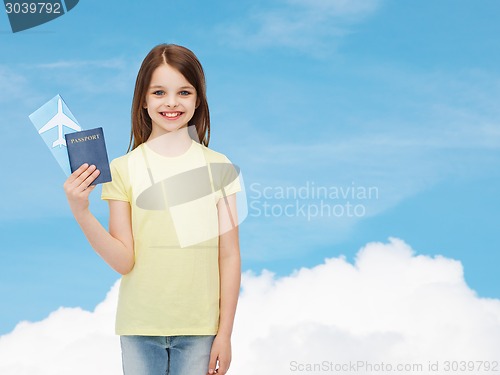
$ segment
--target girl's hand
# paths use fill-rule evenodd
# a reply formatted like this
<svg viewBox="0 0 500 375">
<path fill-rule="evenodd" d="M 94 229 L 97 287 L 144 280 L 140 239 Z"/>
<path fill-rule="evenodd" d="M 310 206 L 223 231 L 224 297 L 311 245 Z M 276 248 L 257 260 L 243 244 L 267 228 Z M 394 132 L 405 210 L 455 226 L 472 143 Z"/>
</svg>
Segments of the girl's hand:
<svg viewBox="0 0 500 375">
<path fill-rule="evenodd" d="M 216 336 L 214 340 L 212 345 L 209 363 L 209 369 L 207 374 L 211 375 L 215 374 L 220 375 L 225 375 L 229 368 L 231 360 L 231 343 L 230 338 L 223 336 Z M 218 361 L 218 368 L 215 367 Z"/>
<path fill-rule="evenodd" d="M 71 209 L 76 218 L 81 213 L 88 209 L 89 203 L 88 197 L 90 193 L 95 187 L 90 185 L 98 176 L 101 172 L 93 165 L 83 164 L 69 176 L 64 185 L 64 189 Z"/>
</svg>

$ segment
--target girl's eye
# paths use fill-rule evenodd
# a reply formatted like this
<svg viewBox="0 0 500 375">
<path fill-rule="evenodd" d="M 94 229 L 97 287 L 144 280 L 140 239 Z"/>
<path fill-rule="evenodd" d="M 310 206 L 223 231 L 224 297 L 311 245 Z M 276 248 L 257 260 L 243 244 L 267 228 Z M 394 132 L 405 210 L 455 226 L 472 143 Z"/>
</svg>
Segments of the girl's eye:
<svg viewBox="0 0 500 375">
<path fill-rule="evenodd" d="M 158 91 L 155 91 L 154 90 L 153 95 L 160 96 L 164 94 L 164 91 L 160 90 L 156 90 Z"/>
<path fill-rule="evenodd" d="M 188 91 L 184 91 L 186 90 L 182 91 L 181 90 L 180 95 L 185 96 L 190 95 L 190 92 Z"/>
</svg>

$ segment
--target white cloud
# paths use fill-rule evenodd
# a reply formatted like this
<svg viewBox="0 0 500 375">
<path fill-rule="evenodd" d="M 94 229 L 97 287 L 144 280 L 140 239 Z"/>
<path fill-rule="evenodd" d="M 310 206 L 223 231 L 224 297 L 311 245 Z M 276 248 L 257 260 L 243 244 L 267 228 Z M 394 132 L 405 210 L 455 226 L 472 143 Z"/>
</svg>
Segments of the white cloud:
<svg viewBox="0 0 500 375">
<path fill-rule="evenodd" d="M 22 67 L 26 69 L 29 68 L 41 74 L 53 84 L 57 84 L 60 89 L 66 88 L 69 82 L 71 85 L 68 90 L 77 87 L 79 92 L 89 93 L 98 95 L 112 92 L 116 94 L 124 94 L 130 92 L 131 87 L 130 82 L 133 82 L 136 72 L 136 64 L 119 57 L 102 60 L 66 60 L 62 59 L 51 62 L 30 65 L 25 63 Z"/>
<path fill-rule="evenodd" d="M 358 16 L 373 12 L 379 5 L 380 0 L 286 0 L 286 2 L 292 5 L 297 5 L 316 12 L 326 13 L 335 16 Z"/>
<path fill-rule="evenodd" d="M 124 60 L 117 58 L 106 60 L 60 60 L 60 61 L 42 64 L 37 64 L 33 67 L 44 69 L 66 69 L 87 67 L 90 68 L 98 68 L 119 69 L 123 69 L 126 65 Z"/>
<path fill-rule="evenodd" d="M 218 29 L 223 40 L 237 47 L 252 48 L 282 46 L 306 51 L 311 54 L 321 55 L 328 51 L 320 50 L 326 46 L 332 48 L 338 38 L 349 33 L 349 25 L 362 19 L 373 13 L 379 6 L 379 0 L 317 0 L 313 1 L 303 0 L 289 0 L 269 2 L 265 10 L 255 8 L 249 12 L 246 19 L 229 24 L 221 25 Z"/>
<path fill-rule="evenodd" d="M 358 253 L 354 266 L 342 258 L 327 259 L 325 263 L 310 269 L 304 268 L 287 277 L 277 278 L 267 272 L 260 275 L 245 274 L 243 280 L 244 289 L 241 298 L 237 319 L 234 373 L 245 374 L 257 364 L 264 374 L 290 374 L 290 362 L 315 363 L 325 360 L 343 363 L 350 361 L 368 361 L 374 363 L 427 363 L 431 360 L 498 360 L 498 348 L 500 344 L 500 300 L 481 299 L 465 284 L 461 262 L 441 257 L 416 256 L 408 245 L 397 239 L 391 239 L 389 244 L 369 243 Z"/>
<path fill-rule="evenodd" d="M 114 319 L 118 289 L 117 282 L 108 294 L 103 302 L 97 306 L 93 312 L 86 311 L 79 308 L 60 308 L 52 313 L 45 319 L 39 322 L 20 322 L 11 333 L 0 337 L 0 374 L 5 375 L 25 375 L 32 374 L 43 375 L 92 374 L 121 374 L 119 339 L 113 334 Z"/>
<path fill-rule="evenodd" d="M 233 338 L 233 363 L 230 373 L 242 375 L 266 374 L 321 373 L 298 371 L 301 366 L 318 364 L 357 365 L 423 365 L 423 371 L 412 370 L 419 373 L 445 374 L 445 361 L 499 361 L 498 350 L 500 346 L 500 300 L 479 298 L 466 284 L 461 263 L 451 259 L 418 255 L 401 240 L 391 238 L 389 243 L 370 243 L 358 252 L 354 265 L 348 262 L 343 257 L 326 259 L 324 263 L 312 268 L 303 268 L 286 277 L 278 278 L 266 271 L 259 275 L 248 273 L 243 274 L 242 289 Z M 111 332 L 117 291 L 117 284 L 93 313 L 75 309 L 60 309 L 41 322 L 33 323 L 20 323 L 11 334 L 0 337 L 0 373 L 5 375 L 40 374 L 120 374 L 119 344 Z M 439 361 L 440 371 L 427 372 L 428 362 Z M 358 374 L 377 373 L 358 369 Z"/>
</svg>

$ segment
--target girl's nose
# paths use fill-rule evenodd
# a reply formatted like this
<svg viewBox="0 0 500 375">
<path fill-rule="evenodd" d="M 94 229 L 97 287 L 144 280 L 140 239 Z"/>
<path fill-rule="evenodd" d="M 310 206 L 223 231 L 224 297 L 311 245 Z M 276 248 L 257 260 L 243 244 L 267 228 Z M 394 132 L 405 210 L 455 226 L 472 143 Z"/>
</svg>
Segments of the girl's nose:
<svg viewBox="0 0 500 375">
<path fill-rule="evenodd" d="M 178 105 L 177 98 L 174 96 L 169 96 L 171 95 L 167 96 L 166 96 L 165 100 L 165 104 L 169 107 L 176 107 Z"/>
</svg>

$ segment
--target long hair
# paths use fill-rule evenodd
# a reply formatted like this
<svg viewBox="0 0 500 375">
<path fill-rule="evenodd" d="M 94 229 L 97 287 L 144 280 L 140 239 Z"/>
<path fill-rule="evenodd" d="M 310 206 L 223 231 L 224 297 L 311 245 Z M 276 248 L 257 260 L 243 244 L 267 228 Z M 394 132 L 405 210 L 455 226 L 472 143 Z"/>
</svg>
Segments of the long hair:
<svg viewBox="0 0 500 375">
<path fill-rule="evenodd" d="M 206 96 L 206 85 L 204 72 L 200 62 L 192 51 L 184 47 L 173 44 L 160 44 L 153 48 L 144 59 L 138 73 L 135 86 L 131 112 L 132 122 L 132 126 L 128 151 L 133 150 L 148 139 L 152 131 L 152 121 L 147 111 L 144 107 L 147 91 L 149 87 L 153 73 L 157 68 L 163 64 L 167 64 L 178 70 L 195 89 L 197 94 L 198 105 L 191 120 L 187 125 L 196 127 L 196 135 L 190 132 L 191 138 L 196 137 L 198 142 L 208 147 L 210 135 L 210 120 L 208 104 Z"/>
</svg>

